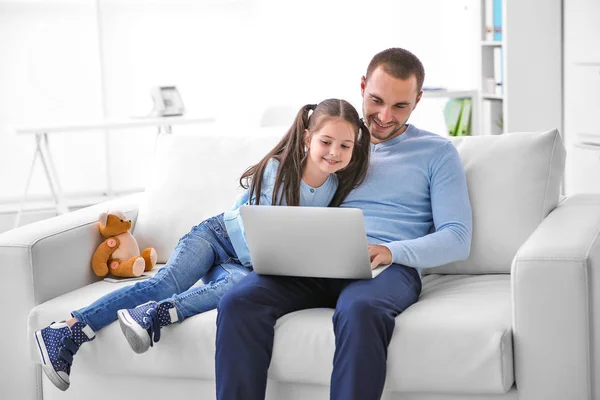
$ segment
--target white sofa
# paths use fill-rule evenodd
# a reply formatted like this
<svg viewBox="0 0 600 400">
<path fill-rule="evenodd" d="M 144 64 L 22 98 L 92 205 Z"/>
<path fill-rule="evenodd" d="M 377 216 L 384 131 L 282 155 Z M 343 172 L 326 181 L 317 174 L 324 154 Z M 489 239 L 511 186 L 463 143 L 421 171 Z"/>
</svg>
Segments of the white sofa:
<svg viewBox="0 0 600 400">
<path fill-rule="evenodd" d="M 560 400 L 600 399 L 600 320 L 600 195 L 578 195 L 561 200 L 559 193 L 566 155 L 558 131 L 453 139 L 465 166 L 473 211 L 474 233 L 470 258 L 425 272 L 420 300 L 398 317 L 390 346 L 384 400 L 489 400 L 493 399 Z M 232 134 L 209 132 L 193 135 L 164 135 L 159 139 L 152 177 L 145 192 L 36 223 L 0 235 L 0 265 L 3 271 L 0 294 L 5 313 L 0 353 L 9 357 L 1 362 L 0 389 L 1 399 L 113 399 L 214 398 L 215 310 L 193 317 L 181 324 L 165 328 L 160 343 L 141 356 L 131 351 L 116 322 L 99 332 L 96 340 L 83 346 L 75 358 L 69 391 L 61 393 L 41 374 L 31 340 L 34 331 L 124 284 L 99 281 L 90 269 L 90 256 L 101 240 L 96 224 L 97 214 L 107 208 L 120 208 L 135 221 L 134 233 L 142 247 L 152 246 L 158 249 L 159 262 L 165 262 L 179 237 L 202 219 L 226 209 L 234 199 L 238 174 L 270 148 L 284 133 L 278 128 Z M 330 308 L 300 311 L 281 318 L 276 327 L 274 352 L 269 372 L 268 399 L 327 399 L 334 347 Z"/>
</svg>

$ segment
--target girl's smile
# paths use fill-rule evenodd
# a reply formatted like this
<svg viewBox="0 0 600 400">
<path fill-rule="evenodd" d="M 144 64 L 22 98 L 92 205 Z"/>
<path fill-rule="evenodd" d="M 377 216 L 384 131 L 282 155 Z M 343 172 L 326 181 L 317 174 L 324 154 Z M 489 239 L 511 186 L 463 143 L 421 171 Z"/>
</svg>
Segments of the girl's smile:
<svg viewBox="0 0 600 400">
<path fill-rule="evenodd" d="M 352 125 L 346 121 L 340 118 L 328 118 L 323 123 L 316 131 L 306 131 L 306 145 L 308 149 L 308 157 L 306 163 L 306 167 L 303 176 L 303 180 L 312 187 L 318 187 L 324 183 L 328 175 L 346 167 L 350 162 L 354 145 L 355 134 Z"/>
</svg>

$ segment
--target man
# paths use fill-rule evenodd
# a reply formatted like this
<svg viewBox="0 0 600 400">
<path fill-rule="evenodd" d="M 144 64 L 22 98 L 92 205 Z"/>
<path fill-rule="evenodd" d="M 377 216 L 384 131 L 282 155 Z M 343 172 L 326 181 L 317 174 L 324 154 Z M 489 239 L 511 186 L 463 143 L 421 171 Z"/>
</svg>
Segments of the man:
<svg viewBox="0 0 600 400">
<path fill-rule="evenodd" d="M 396 316 L 417 300 L 421 289 L 420 270 L 467 258 L 470 250 L 472 221 L 464 171 L 456 149 L 448 140 L 406 123 L 422 96 L 424 69 L 417 57 L 404 49 L 392 48 L 375 55 L 361 81 L 364 117 L 371 134 L 372 149 L 369 170 L 365 181 L 350 194 L 341 206 L 361 208 L 364 214 L 372 266 L 394 263 L 375 278 L 367 280 L 334 279 L 262 276 L 252 273 L 223 297 L 218 306 L 216 350 L 216 370 L 217 398 L 223 400 L 264 400 L 276 320 L 283 315 L 297 310 L 319 307 L 335 308 L 333 319 L 336 346 L 331 381 L 330 398 L 341 400 L 373 400 L 381 398 L 386 376 L 387 349 L 393 333 Z"/>
</svg>

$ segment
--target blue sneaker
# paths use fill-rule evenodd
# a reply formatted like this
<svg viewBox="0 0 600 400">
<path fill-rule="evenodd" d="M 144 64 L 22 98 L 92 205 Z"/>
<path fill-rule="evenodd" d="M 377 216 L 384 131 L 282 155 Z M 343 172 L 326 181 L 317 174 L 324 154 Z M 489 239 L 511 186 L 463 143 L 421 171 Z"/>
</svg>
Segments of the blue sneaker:
<svg viewBox="0 0 600 400">
<path fill-rule="evenodd" d="M 95 334 L 89 326 L 81 322 L 76 322 L 70 329 L 65 322 L 51 323 L 51 325 L 35 332 L 36 343 L 42 363 L 42 368 L 49 380 L 58 388 L 63 391 L 67 390 L 70 386 L 69 375 L 74 355 L 82 344 L 95 339 Z"/>
<path fill-rule="evenodd" d="M 160 329 L 178 320 L 178 316 L 174 305 L 168 302 L 158 303 L 150 300 L 150 302 L 140 305 L 132 309 L 126 309 L 118 310 L 118 317 L 121 328 L 131 347 L 136 353 L 140 354 L 146 352 L 154 343 L 160 341 Z"/>
</svg>

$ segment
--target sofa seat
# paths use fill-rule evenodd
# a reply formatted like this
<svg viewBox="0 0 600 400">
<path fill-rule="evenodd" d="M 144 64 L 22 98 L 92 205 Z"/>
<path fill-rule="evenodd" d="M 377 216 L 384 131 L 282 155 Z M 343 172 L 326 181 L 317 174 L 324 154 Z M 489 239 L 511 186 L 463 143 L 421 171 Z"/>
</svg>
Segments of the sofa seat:
<svg viewBox="0 0 600 400">
<path fill-rule="evenodd" d="M 509 390 L 514 381 L 513 369 L 510 296 L 510 276 L 506 274 L 492 275 L 428 275 L 423 278 L 423 289 L 419 301 L 397 317 L 396 328 L 389 350 L 386 391 L 445 393 L 503 393 Z M 213 380 L 216 325 L 216 310 L 187 319 L 184 323 L 164 328 L 160 341 L 145 354 L 137 355 L 130 348 L 120 330 L 118 323 L 114 323 L 97 333 L 97 340 L 83 346 L 75 358 L 74 374 L 79 367 L 89 373 L 129 376 L 188 378 Z M 317 385 L 327 385 L 331 374 L 334 349 L 334 335 L 331 321 L 333 309 L 313 309 L 296 312 L 283 317 L 277 322 L 273 357 L 269 373 L 271 379 L 283 382 L 296 382 Z M 28 324 L 31 338 L 34 330 L 64 318 L 74 309 L 90 303 L 101 296 L 121 286 L 134 283 L 111 283 L 100 281 L 45 302 L 34 308 L 30 314 Z"/>
</svg>

